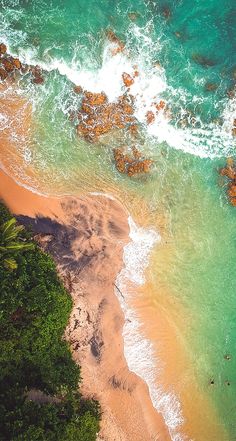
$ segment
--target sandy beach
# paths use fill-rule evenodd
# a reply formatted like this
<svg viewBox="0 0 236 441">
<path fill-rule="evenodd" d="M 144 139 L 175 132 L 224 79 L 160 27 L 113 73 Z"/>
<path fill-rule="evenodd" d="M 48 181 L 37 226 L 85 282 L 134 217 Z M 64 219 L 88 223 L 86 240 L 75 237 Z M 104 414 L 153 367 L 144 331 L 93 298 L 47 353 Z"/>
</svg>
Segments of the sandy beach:
<svg viewBox="0 0 236 441">
<path fill-rule="evenodd" d="M 0 172 L 0 197 L 21 221 L 32 226 L 41 247 L 52 255 L 65 285 L 72 296 L 74 305 L 65 335 L 70 345 L 75 361 L 81 365 L 82 381 L 81 389 L 84 395 L 98 399 L 102 408 L 101 430 L 97 439 L 107 441 L 129 441 L 170 440 L 169 434 L 163 419 L 153 407 L 146 384 L 137 376 L 129 370 L 124 356 L 122 332 L 124 317 L 115 293 L 115 279 L 123 264 L 122 258 L 124 245 L 129 241 L 129 230 L 127 220 L 127 214 L 118 202 L 103 196 L 90 196 L 77 198 L 67 197 L 63 199 L 40 196 L 16 184 L 13 180 L 3 172 Z"/>
</svg>

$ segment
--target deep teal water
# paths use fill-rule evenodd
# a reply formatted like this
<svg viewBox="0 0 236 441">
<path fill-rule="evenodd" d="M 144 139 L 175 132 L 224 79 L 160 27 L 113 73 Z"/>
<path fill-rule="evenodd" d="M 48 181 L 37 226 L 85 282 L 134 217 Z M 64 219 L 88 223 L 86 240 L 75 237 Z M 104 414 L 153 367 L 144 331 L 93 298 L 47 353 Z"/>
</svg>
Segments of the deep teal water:
<svg viewBox="0 0 236 441">
<path fill-rule="evenodd" d="M 0 1 L 1 38 L 9 45 L 11 51 L 29 62 L 42 64 L 50 70 L 42 88 L 29 84 L 26 78 L 20 81 L 19 88 L 33 101 L 35 130 L 32 143 L 27 144 L 27 154 L 40 176 L 37 185 L 39 190 L 60 193 L 76 192 L 77 186 L 87 189 L 106 191 L 109 182 L 109 190 L 118 186 L 122 195 L 134 193 L 147 202 L 153 219 L 160 208 L 168 213 L 173 244 L 173 257 L 170 265 L 160 271 L 157 264 L 155 275 L 157 287 L 160 279 L 171 287 L 174 298 L 188 310 L 193 322 L 183 335 L 195 369 L 195 379 L 213 404 L 219 417 L 219 422 L 227 431 L 229 441 L 236 440 L 235 418 L 236 374 L 236 259 L 235 210 L 228 205 L 224 187 L 219 186 L 217 170 L 225 161 L 225 156 L 234 155 L 236 144 L 230 132 L 236 106 L 228 99 L 227 90 L 235 85 L 236 69 L 236 6 L 234 0 L 160 1 L 111 1 L 106 0 L 32 1 Z M 131 58 L 148 79 L 155 77 L 154 66 L 157 61 L 163 67 L 165 88 L 157 95 L 168 102 L 172 113 L 171 127 L 175 129 L 174 134 L 160 136 L 160 127 L 148 134 L 145 125 L 139 147 L 156 159 L 156 168 L 149 180 L 130 181 L 116 173 L 109 148 L 111 142 L 115 145 L 120 140 L 110 138 L 94 148 L 77 139 L 74 128 L 68 120 L 68 111 L 78 108 L 79 100 L 72 91 L 71 77 L 77 78 L 81 71 L 92 73 L 93 79 L 88 84 L 94 84 L 104 60 L 105 32 L 109 27 L 126 43 Z M 107 81 L 116 87 L 114 72 L 111 68 Z M 216 388 L 207 390 L 209 378 L 216 378 Z M 206 83 L 213 83 L 216 87 L 214 93 L 206 90 Z M 232 359 L 227 365 L 223 357 L 226 352 L 232 354 Z M 63 75 L 65 65 L 71 69 L 72 74 Z M 222 439 L 200 439 L 195 436 L 197 441 L 222 441 Z M 143 85 L 142 91 L 147 100 L 150 94 Z M 181 129 L 181 120 L 186 119 L 186 110 L 188 122 Z M 61 72 L 51 69 L 56 66 L 64 66 Z M 230 380 L 230 387 L 225 386 L 225 380 Z"/>
</svg>

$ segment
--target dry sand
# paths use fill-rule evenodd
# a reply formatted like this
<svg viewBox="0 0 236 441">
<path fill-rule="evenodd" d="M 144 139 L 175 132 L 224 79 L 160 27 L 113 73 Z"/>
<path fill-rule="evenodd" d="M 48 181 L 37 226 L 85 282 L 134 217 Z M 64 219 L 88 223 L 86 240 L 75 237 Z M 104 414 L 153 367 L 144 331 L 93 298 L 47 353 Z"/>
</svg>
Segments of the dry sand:
<svg viewBox="0 0 236 441">
<path fill-rule="evenodd" d="M 74 360 L 80 364 L 83 381 L 81 388 L 85 395 L 99 400 L 102 407 L 102 415 L 101 430 L 97 439 L 107 441 L 164 441 L 170 438 L 162 416 L 157 413 L 152 404 L 147 386 L 140 377 L 129 371 L 124 355 L 122 332 L 124 317 L 114 290 L 114 284 L 118 273 L 122 267 L 123 248 L 129 239 L 129 230 L 127 220 L 127 214 L 118 202 L 102 196 L 53 198 L 38 195 L 18 185 L 4 173 L 0 171 L 0 196 L 16 216 L 22 216 L 21 220 L 32 225 L 41 246 L 53 256 L 65 285 L 71 294 L 74 304 L 69 323 L 65 335 L 70 344 Z"/>
</svg>

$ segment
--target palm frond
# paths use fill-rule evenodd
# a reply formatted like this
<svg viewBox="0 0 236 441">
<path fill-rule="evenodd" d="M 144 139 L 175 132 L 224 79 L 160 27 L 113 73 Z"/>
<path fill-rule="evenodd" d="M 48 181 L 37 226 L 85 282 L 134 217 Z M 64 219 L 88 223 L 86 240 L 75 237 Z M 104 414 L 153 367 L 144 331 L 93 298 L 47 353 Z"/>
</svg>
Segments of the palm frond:
<svg viewBox="0 0 236 441">
<path fill-rule="evenodd" d="M 11 242 L 7 244 L 6 244 L 4 248 L 6 250 L 30 250 L 34 248 L 34 244 L 32 243 L 25 243 L 15 242 Z"/>
<path fill-rule="evenodd" d="M 8 257 L 10 258 L 5 258 L 3 262 L 5 268 L 9 270 L 13 270 L 17 269 L 17 265 L 18 266 L 16 261 L 15 260 L 15 259 Z"/>
</svg>

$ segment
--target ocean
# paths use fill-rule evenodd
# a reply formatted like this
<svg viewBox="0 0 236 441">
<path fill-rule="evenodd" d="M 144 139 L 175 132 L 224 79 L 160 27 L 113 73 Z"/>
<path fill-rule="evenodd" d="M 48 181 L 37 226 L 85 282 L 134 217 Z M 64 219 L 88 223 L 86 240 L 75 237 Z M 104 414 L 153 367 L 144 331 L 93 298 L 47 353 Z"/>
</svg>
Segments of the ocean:
<svg viewBox="0 0 236 441">
<path fill-rule="evenodd" d="M 44 85 L 32 84 L 25 75 L 18 79 L 17 94 L 30 103 L 32 112 L 30 127 L 21 137 L 19 130 L 22 108 L 15 111 L 16 122 L 11 131 L 11 116 L 1 113 L 0 130 L 10 129 L 11 145 L 1 158 L 1 166 L 21 183 L 40 193 L 58 195 L 102 192 L 120 200 L 128 210 L 131 242 L 124 250 L 124 268 L 117 278 L 126 299 L 120 299 L 126 318 L 124 330 L 125 354 L 130 368 L 147 381 L 154 406 L 163 414 L 173 440 L 218 441 L 236 441 L 236 212 L 227 199 L 226 183 L 218 172 L 228 158 L 235 155 L 236 143 L 231 131 L 236 115 L 236 100 L 228 95 L 236 80 L 236 8 L 234 0 L 195 0 L 133 1 L 85 0 L 0 0 L 1 41 L 6 43 L 10 52 L 28 64 L 39 65 L 46 71 Z M 70 115 L 79 109 L 81 97 L 72 90 L 76 84 L 91 92 L 105 92 L 111 102 L 125 92 L 121 73 L 133 73 L 134 65 L 139 74 L 129 90 L 135 97 L 135 115 L 141 129 L 134 145 L 154 162 L 151 172 L 143 176 L 130 177 L 119 173 L 115 167 L 112 149 L 133 143 L 123 132 L 109 132 L 93 144 L 78 136 Z M 168 112 L 159 112 L 152 124 L 147 124 L 147 113 L 160 99 L 167 103 Z M 112 55 L 113 44 L 106 36 L 110 28 L 125 45 L 125 51 Z M 0 93 L 10 100 L 12 91 L 10 87 Z"/>
</svg>

